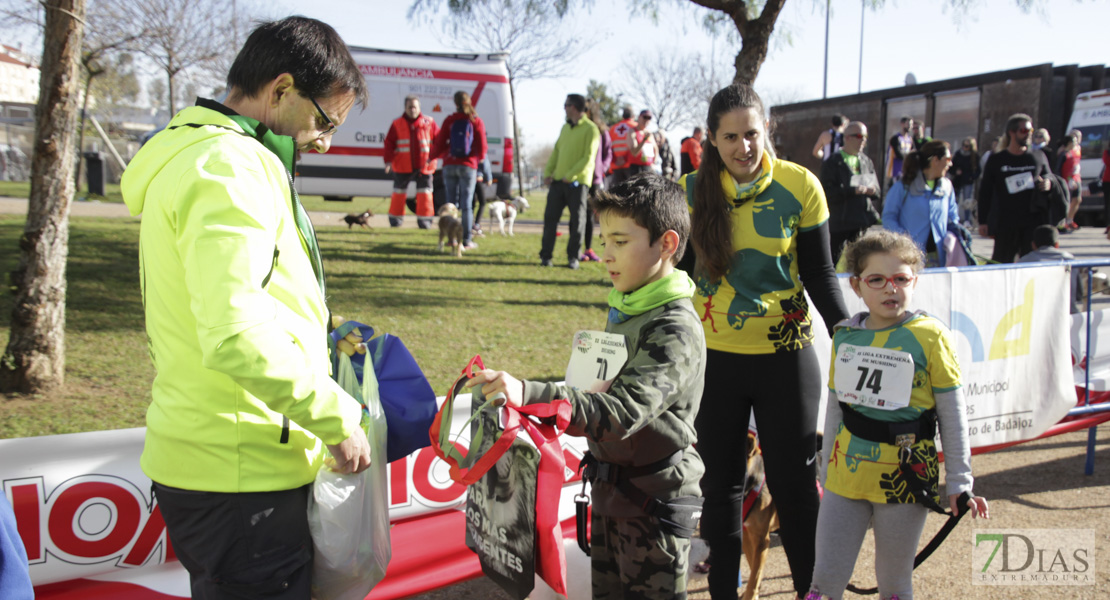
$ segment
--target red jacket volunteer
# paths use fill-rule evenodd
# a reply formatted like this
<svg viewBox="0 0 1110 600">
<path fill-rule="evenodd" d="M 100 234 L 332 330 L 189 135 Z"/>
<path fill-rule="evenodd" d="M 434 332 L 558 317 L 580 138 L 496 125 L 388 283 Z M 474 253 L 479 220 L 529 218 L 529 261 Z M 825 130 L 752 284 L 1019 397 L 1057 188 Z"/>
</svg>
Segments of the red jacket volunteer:
<svg viewBox="0 0 1110 600">
<path fill-rule="evenodd" d="M 412 120 L 406 114 L 393 121 L 384 143 L 384 162 L 391 165 L 394 171 L 400 173 L 411 173 L 418 170 L 421 174 L 433 174 L 436 168 L 436 161 L 429 159 L 431 144 L 438 131 L 438 126 L 432 118 L 422 114 Z"/>
</svg>

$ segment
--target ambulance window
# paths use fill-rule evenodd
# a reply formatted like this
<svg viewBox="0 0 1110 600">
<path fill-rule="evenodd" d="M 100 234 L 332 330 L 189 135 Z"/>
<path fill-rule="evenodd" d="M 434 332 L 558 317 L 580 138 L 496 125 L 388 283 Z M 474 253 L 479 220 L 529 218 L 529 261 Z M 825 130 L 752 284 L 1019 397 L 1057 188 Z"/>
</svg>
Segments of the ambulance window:
<svg viewBox="0 0 1110 600">
<path fill-rule="evenodd" d="M 1110 137 L 1110 124 L 1100 124 L 1096 125 L 1083 126 L 1078 128 L 1082 133 L 1081 151 L 1083 159 L 1100 159 L 1104 145 Z"/>
</svg>

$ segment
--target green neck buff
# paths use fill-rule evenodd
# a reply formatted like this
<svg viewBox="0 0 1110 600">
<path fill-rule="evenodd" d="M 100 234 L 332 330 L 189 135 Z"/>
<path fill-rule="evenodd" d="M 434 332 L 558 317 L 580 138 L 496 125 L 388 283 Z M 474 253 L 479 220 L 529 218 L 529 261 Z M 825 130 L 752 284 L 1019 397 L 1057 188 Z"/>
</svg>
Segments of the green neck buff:
<svg viewBox="0 0 1110 600">
<path fill-rule="evenodd" d="M 611 290 L 608 297 L 608 302 L 611 308 L 609 315 L 609 321 L 615 323 L 621 323 L 631 318 L 680 298 L 689 298 L 693 296 L 695 289 L 694 283 L 685 271 L 675 270 L 670 274 L 629 293 L 623 293 L 615 289 Z"/>
</svg>

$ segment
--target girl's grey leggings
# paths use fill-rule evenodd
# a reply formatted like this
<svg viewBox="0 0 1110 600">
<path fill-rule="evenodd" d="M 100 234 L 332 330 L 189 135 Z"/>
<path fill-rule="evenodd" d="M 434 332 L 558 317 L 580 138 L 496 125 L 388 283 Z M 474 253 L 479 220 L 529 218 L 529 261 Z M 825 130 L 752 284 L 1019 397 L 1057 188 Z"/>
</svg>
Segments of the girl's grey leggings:
<svg viewBox="0 0 1110 600">
<path fill-rule="evenodd" d="M 883 504 L 844 498 L 826 489 L 822 498 L 818 517 L 815 548 L 816 560 L 812 583 L 812 589 L 835 600 L 840 600 L 850 579 L 869 523 L 873 523 L 875 542 L 875 569 L 880 598 L 884 600 L 894 595 L 900 600 L 912 600 L 912 574 L 915 555 L 928 510 L 921 504 Z"/>
</svg>

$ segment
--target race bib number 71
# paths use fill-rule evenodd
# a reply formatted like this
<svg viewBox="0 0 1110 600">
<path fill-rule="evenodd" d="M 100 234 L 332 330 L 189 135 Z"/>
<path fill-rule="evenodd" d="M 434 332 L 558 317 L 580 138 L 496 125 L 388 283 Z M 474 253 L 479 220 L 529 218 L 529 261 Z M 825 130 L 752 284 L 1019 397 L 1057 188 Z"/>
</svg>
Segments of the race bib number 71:
<svg viewBox="0 0 1110 600">
<path fill-rule="evenodd" d="M 834 377 L 834 386 L 840 400 L 846 403 L 886 410 L 895 410 L 909 405 L 915 369 L 911 354 L 901 351 L 877 347 L 842 344 L 837 353 Z"/>
<path fill-rule="evenodd" d="M 579 331 L 575 335 L 565 378 L 566 384 L 572 387 L 589 393 L 606 392 L 627 361 L 628 357 L 625 336 L 601 331 Z"/>
</svg>

